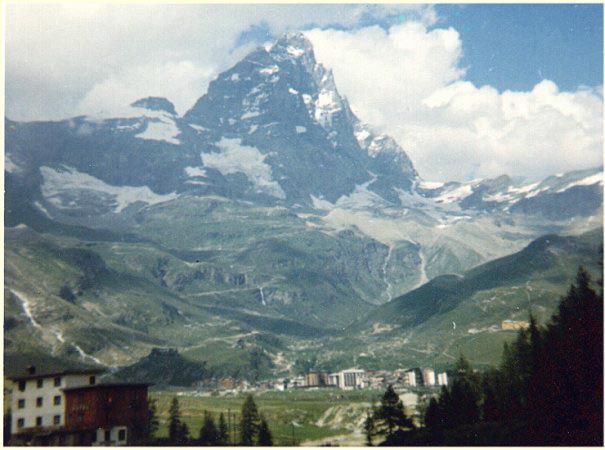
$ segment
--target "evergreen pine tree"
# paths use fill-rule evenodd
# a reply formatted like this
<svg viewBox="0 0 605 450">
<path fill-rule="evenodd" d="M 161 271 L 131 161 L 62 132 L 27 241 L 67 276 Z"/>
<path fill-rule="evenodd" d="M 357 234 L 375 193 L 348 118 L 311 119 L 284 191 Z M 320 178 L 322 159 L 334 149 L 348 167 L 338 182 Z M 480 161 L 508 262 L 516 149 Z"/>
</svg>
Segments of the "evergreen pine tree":
<svg viewBox="0 0 605 450">
<path fill-rule="evenodd" d="M 260 424 L 258 428 L 258 433 L 257 444 L 260 446 L 273 446 L 272 436 L 267 423 L 265 419 L 261 417 Z"/>
<path fill-rule="evenodd" d="M 217 443 L 216 445 L 221 446 L 227 446 L 228 444 L 228 431 L 227 424 L 225 420 L 224 414 L 221 412 L 219 418 L 218 430 Z"/>
<path fill-rule="evenodd" d="M 428 405 L 424 418 L 424 423 L 425 427 L 432 428 L 439 428 L 443 426 L 445 422 L 443 410 L 437 398 L 431 398 Z"/>
<path fill-rule="evenodd" d="M 203 446 L 217 446 L 219 439 L 219 434 L 215 424 L 212 415 L 208 411 L 204 411 L 204 417 L 203 424 L 200 430 L 199 439 L 199 444 Z"/>
<path fill-rule="evenodd" d="M 584 269 L 579 268 L 575 283 L 570 286 L 566 296 L 562 299 L 556 314 L 543 334 L 543 350 L 539 355 L 536 371 L 531 384 L 534 388 L 529 391 L 529 398 L 532 426 L 546 436 L 557 436 L 562 444 L 590 443 L 590 445 L 602 445 L 603 437 L 603 305 L 602 292 L 597 294 L 590 285 L 590 277 Z"/>
<path fill-rule="evenodd" d="M 179 431 L 178 436 L 178 441 L 179 445 L 186 445 L 189 441 L 189 428 L 187 424 L 183 422 L 181 422 Z"/>
<path fill-rule="evenodd" d="M 184 445 L 188 440 L 188 436 L 189 432 L 188 427 L 185 423 L 181 421 L 180 410 L 178 399 L 174 396 L 169 410 L 169 439 L 171 444 L 176 445 Z"/>
<path fill-rule="evenodd" d="M 246 446 L 252 446 L 254 442 L 254 439 L 258 431 L 259 423 L 259 416 L 257 407 L 251 394 L 247 396 L 242 407 L 240 426 L 240 444 Z"/>
<path fill-rule="evenodd" d="M 368 410 L 366 417 L 366 419 L 364 423 L 364 430 L 366 438 L 366 446 L 373 446 L 373 437 L 375 433 L 375 427 L 373 414 L 372 414 Z"/>
<path fill-rule="evenodd" d="M 442 413 L 444 427 L 455 427 L 460 425 L 477 423 L 480 418 L 480 409 L 479 404 L 481 392 L 480 376 L 474 372 L 469 362 L 461 355 L 455 367 L 455 372 L 451 386 L 447 388 L 443 388 L 439 403 Z"/>
<path fill-rule="evenodd" d="M 148 404 L 148 417 L 143 439 L 147 445 L 154 440 L 155 434 L 159 428 L 159 420 L 157 416 L 157 403 L 156 399 L 149 399 Z"/>
<path fill-rule="evenodd" d="M 171 405 L 169 411 L 169 439 L 172 444 L 177 444 L 178 442 L 181 427 L 180 410 L 178 400 L 176 397 L 173 397 Z"/>
<path fill-rule="evenodd" d="M 406 416 L 403 404 L 394 390 L 392 385 L 389 385 L 382 398 L 381 403 L 374 415 L 374 423 L 376 434 L 385 436 L 387 440 L 392 437 L 396 431 L 414 428 L 412 420 Z"/>
<path fill-rule="evenodd" d="M 505 402 L 503 388 L 502 376 L 500 371 L 496 369 L 492 369 L 483 374 L 482 381 L 483 398 L 481 410 L 482 410 L 482 420 L 489 422 L 497 422 L 505 419 Z"/>
</svg>

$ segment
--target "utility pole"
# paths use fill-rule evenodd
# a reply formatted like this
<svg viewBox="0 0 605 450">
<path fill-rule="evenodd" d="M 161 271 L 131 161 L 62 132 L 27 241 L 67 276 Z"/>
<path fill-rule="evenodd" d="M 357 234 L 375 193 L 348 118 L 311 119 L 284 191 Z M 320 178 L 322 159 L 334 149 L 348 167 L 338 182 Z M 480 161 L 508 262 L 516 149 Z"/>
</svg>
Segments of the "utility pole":
<svg viewBox="0 0 605 450">
<path fill-rule="evenodd" d="M 292 446 L 296 446 L 295 435 L 294 424 L 292 421 L 291 425 L 292 437 Z"/>
</svg>

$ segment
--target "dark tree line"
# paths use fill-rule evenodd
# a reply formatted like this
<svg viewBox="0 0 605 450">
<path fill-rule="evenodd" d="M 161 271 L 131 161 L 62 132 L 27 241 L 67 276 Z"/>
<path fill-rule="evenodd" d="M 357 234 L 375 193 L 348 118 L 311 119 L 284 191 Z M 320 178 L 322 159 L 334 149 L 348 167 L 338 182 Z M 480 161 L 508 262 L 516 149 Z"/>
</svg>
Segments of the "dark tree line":
<svg viewBox="0 0 605 450">
<path fill-rule="evenodd" d="M 204 421 L 199 434 L 198 444 L 202 446 L 225 446 L 229 445 L 229 438 L 227 425 L 223 412 L 220 413 L 218 425 L 215 424 L 213 416 L 208 411 L 204 411 Z"/>
<path fill-rule="evenodd" d="M 188 426 L 181 418 L 180 406 L 177 397 L 173 398 L 169 411 L 168 438 L 156 439 L 154 435 L 159 427 L 156 411 L 155 400 L 150 402 L 149 424 L 146 431 L 148 438 L 144 443 L 148 445 L 193 446 L 227 446 L 235 444 L 245 446 L 273 446 L 273 438 L 267 422 L 257 407 L 252 396 L 248 394 L 242 406 L 240 421 L 238 425 L 239 431 L 239 436 L 231 435 L 227 422 L 223 413 L 219 413 L 218 424 L 210 412 L 204 410 L 204 419 L 197 439 L 191 437 Z"/>
<path fill-rule="evenodd" d="M 443 388 L 438 398 L 431 399 L 424 417 L 425 428 L 415 433 L 407 433 L 394 444 L 439 445 L 603 445 L 603 306 L 602 283 L 598 292 L 592 287 L 588 273 L 580 267 L 575 281 L 561 301 L 557 312 L 546 326 L 540 328 L 532 315 L 528 329 L 519 331 L 516 340 L 509 345 L 505 345 L 500 366 L 479 374 L 462 356 L 457 362 L 451 385 Z"/>
</svg>

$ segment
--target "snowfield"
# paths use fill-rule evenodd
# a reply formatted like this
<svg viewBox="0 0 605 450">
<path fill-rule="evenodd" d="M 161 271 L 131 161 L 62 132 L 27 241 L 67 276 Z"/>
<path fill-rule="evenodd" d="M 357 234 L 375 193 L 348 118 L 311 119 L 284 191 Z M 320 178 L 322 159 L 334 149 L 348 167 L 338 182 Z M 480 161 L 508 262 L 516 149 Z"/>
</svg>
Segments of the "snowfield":
<svg viewBox="0 0 605 450">
<path fill-rule="evenodd" d="M 264 162 L 266 155 L 263 155 L 257 148 L 243 145 L 241 145 L 241 139 L 232 139 L 222 138 L 217 145 L 222 150 L 218 153 L 202 153 L 201 156 L 204 166 L 218 170 L 224 175 L 239 173 L 243 173 L 255 187 L 259 193 L 264 193 L 280 199 L 285 199 L 285 194 L 278 182 L 273 180 L 271 167 Z"/>
<path fill-rule="evenodd" d="M 90 192 L 110 197 L 115 213 L 119 213 L 131 204 L 138 202 L 146 203 L 150 205 L 168 201 L 178 198 L 176 193 L 161 195 L 155 193 L 147 186 L 136 187 L 128 186 L 112 186 L 86 173 L 82 173 L 71 167 L 64 166 L 59 170 L 43 166 L 39 169 L 43 177 L 42 192 L 45 199 L 55 207 L 59 209 L 70 209 L 78 206 L 73 199 L 73 192 Z M 69 195 L 69 202 L 65 201 L 65 195 Z"/>
<path fill-rule="evenodd" d="M 148 121 L 146 129 L 142 132 L 134 136 L 140 139 L 162 141 L 169 143 L 169 144 L 180 145 L 181 143 L 176 137 L 181 133 L 175 122 L 171 118 L 166 115 L 163 115 L 158 118 Z"/>
</svg>

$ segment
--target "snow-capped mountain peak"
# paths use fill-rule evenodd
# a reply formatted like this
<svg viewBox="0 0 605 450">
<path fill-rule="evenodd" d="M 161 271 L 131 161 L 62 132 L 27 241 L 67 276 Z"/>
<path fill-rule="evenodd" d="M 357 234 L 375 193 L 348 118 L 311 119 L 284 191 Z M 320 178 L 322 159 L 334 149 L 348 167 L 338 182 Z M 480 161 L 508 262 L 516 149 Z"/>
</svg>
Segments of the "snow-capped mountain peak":
<svg viewBox="0 0 605 450">
<path fill-rule="evenodd" d="M 302 33 L 296 32 L 289 33 L 285 33 L 270 49 L 269 52 L 274 59 L 278 61 L 286 61 L 300 63 L 311 69 L 313 68 L 316 63 L 312 44 Z"/>
</svg>

